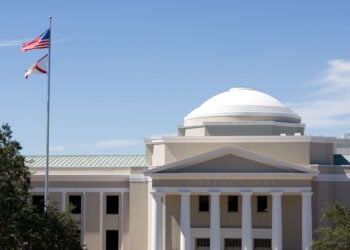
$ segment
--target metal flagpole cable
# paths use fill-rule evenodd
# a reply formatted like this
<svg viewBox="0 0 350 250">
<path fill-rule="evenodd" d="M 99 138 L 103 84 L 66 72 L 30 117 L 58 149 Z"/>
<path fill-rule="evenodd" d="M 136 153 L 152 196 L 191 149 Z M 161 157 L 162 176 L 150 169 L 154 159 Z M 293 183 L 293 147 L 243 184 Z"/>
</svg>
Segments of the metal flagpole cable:
<svg viewBox="0 0 350 250">
<path fill-rule="evenodd" d="M 50 34 L 49 39 L 48 56 L 48 60 L 47 81 L 47 121 L 46 142 L 46 161 L 45 182 L 45 192 L 44 203 L 45 201 L 44 207 L 44 211 L 46 212 L 49 205 L 49 190 L 48 186 L 49 186 L 48 180 L 49 174 L 49 141 L 50 121 L 50 77 L 51 69 L 50 71 L 51 53 L 51 42 L 52 38 L 51 33 L 52 35 L 51 28 L 51 24 L 52 18 L 53 17 L 49 16 L 49 30 Z"/>
</svg>

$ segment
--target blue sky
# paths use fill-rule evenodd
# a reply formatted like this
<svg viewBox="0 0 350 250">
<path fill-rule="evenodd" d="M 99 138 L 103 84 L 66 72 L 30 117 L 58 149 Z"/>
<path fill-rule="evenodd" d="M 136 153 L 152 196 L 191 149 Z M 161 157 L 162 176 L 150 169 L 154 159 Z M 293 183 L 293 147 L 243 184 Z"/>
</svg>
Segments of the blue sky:
<svg viewBox="0 0 350 250">
<path fill-rule="evenodd" d="M 176 125 L 182 124 L 184 116 L 209 98 L 236 86 L 248 86 L 269 94 L 286 104 L 302 116 L 307 128 L 306 133 L 314 135 L 339 136 L 350 130 L 350 1 L 202 1 L 62 1 L 35 1 L 25 7 L 20 7 L 18 1 L 5 1 L 0 9 L 0 86 L 0 123 L 9 122 L 14 132 L 14 137 L 23 144 L 23 154 L 44 154 L 46 129 L 46 77 L 42 75 L 31 75 L 27 81 L 23 78 L 24 70 L 45 54 L 46 50 L 37 50 L 24 53 L 19 52 L 22 42 L 31 40 L 48 28 L 48 16 L 53 16 L 52 25 L 51 125 L 50 142 L 52 154 L 144 154 L 143 141 L 145 137 L 176 134 Z"/>
</svg>

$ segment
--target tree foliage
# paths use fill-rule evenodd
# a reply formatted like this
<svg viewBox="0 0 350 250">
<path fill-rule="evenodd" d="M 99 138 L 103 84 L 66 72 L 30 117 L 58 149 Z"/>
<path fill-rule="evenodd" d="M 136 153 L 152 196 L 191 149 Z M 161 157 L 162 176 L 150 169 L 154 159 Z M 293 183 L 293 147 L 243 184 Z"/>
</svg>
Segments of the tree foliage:
<svg viewBox="0 0 350 250">
<path fill-rule="evenodd" d="M 8 124 L 3 124 L 0 129 L 0 249 L 33 249 L 37 250 L 46 249 L 82 249 L 81 246 L 76 224 L 69 213 L 61 213 L 55 206 L 50 206 L 47 212 L 32 205 L 29 192 L 30 186 L 30 171 L 26 165 L 24 156 L 20 155 L 21 146 L 18 142 L 12 139 L 12 132 Z"/>
<path fill-rule="evenodd" d="M 319 235 L 319 239 L 313 242 L 313 248 L 317 250 L 318 249 L 332 249 L 337 250 L 350 249 L 350 207 L 340 203 L 331 203 L 323 212 L 323 217 L 327 222 L 327 226 L 320 228 L 316 231 Z"/>
</svg>

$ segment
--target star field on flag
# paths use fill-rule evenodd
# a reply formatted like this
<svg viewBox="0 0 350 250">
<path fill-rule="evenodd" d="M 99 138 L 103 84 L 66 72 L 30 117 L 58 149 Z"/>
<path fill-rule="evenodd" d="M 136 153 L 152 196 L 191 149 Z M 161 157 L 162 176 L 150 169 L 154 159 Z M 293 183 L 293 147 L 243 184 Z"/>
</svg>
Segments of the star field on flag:
<svg viewBox="0 0 350 250">
<path fill-rule="evenodd" d="M 30 42 L 24 43 L 23 44 L 21 50 L 21 52 L 25 52 L 29 50 L 49 48 L 50 42 L 50 29 L 47 29 L 46 31 L 42 33 L 42 34 Z"/>
</svg>

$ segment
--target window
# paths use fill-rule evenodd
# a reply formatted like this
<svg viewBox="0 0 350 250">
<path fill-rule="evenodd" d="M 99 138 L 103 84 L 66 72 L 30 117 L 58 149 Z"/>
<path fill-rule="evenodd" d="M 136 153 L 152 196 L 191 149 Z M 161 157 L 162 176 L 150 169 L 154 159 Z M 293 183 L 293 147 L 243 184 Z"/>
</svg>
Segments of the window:
<svg viewBox="0 0 350 250">
<path fill-rule="evenodd" d="M 119 212 L 119 196 L 113 195 L 114 196 L 110 195 L 106 196 L 106 213 L 109 214 L 118 214 Z"/>
<path fill-rule="evenodd" d="M 118 230 L 107 230 L 106 233 L 106 250 L 118 250 Z"/>
<path fill-rule="evenodd" d="M 241 239 L 225 239 L 225 245 L 226 249 L 228 247 L 241 247 Z"/>
<path fill-rule="evenodd" d="M 210 239 L 206 238 L 200 238 L 196 239 L 196 247 L 210 247 Z"/>
<path fill-rule="evenodd" d="M 271 248 L 271 239 L 254 239 L 254 248 Z"/>
<path fill-rule="evenodd" d="M 238 212 L 238 196 L 228 196 L 228 212 Z"/>
<path fill-rule="evenodd" d="M 199 196 L 199 211 L 202 212 L 208 212 L 209 210 L 209 196 Z"/>
<path fill-rule="evenodd" d="M 73 207 L 72 211 L 70 212 L 73 214 L 80 214 L 81 212 L 81 196 L 79 195 L 70 195 L 69 198 L 69 202 Z"/>
<path fill-rule="evenodd" d="M 39 209 L 45 210 L 44 209 L 44 195 L 33 195 L 32 198 L 32 204 L 38 208 Z"/>
<path fill-rule="evenodd" d="M 81 230 L 76 230 L 76 237 L 79 239 L 81 239 Z"/>
<path fill-rule="evenodd" d="M 257 196 L 257 212 L 266 212 L 268 211 L 267 206 L 268 205 L 267 202 L 268 198 L 267 200 L 267 196 Z"/>
</svg>

